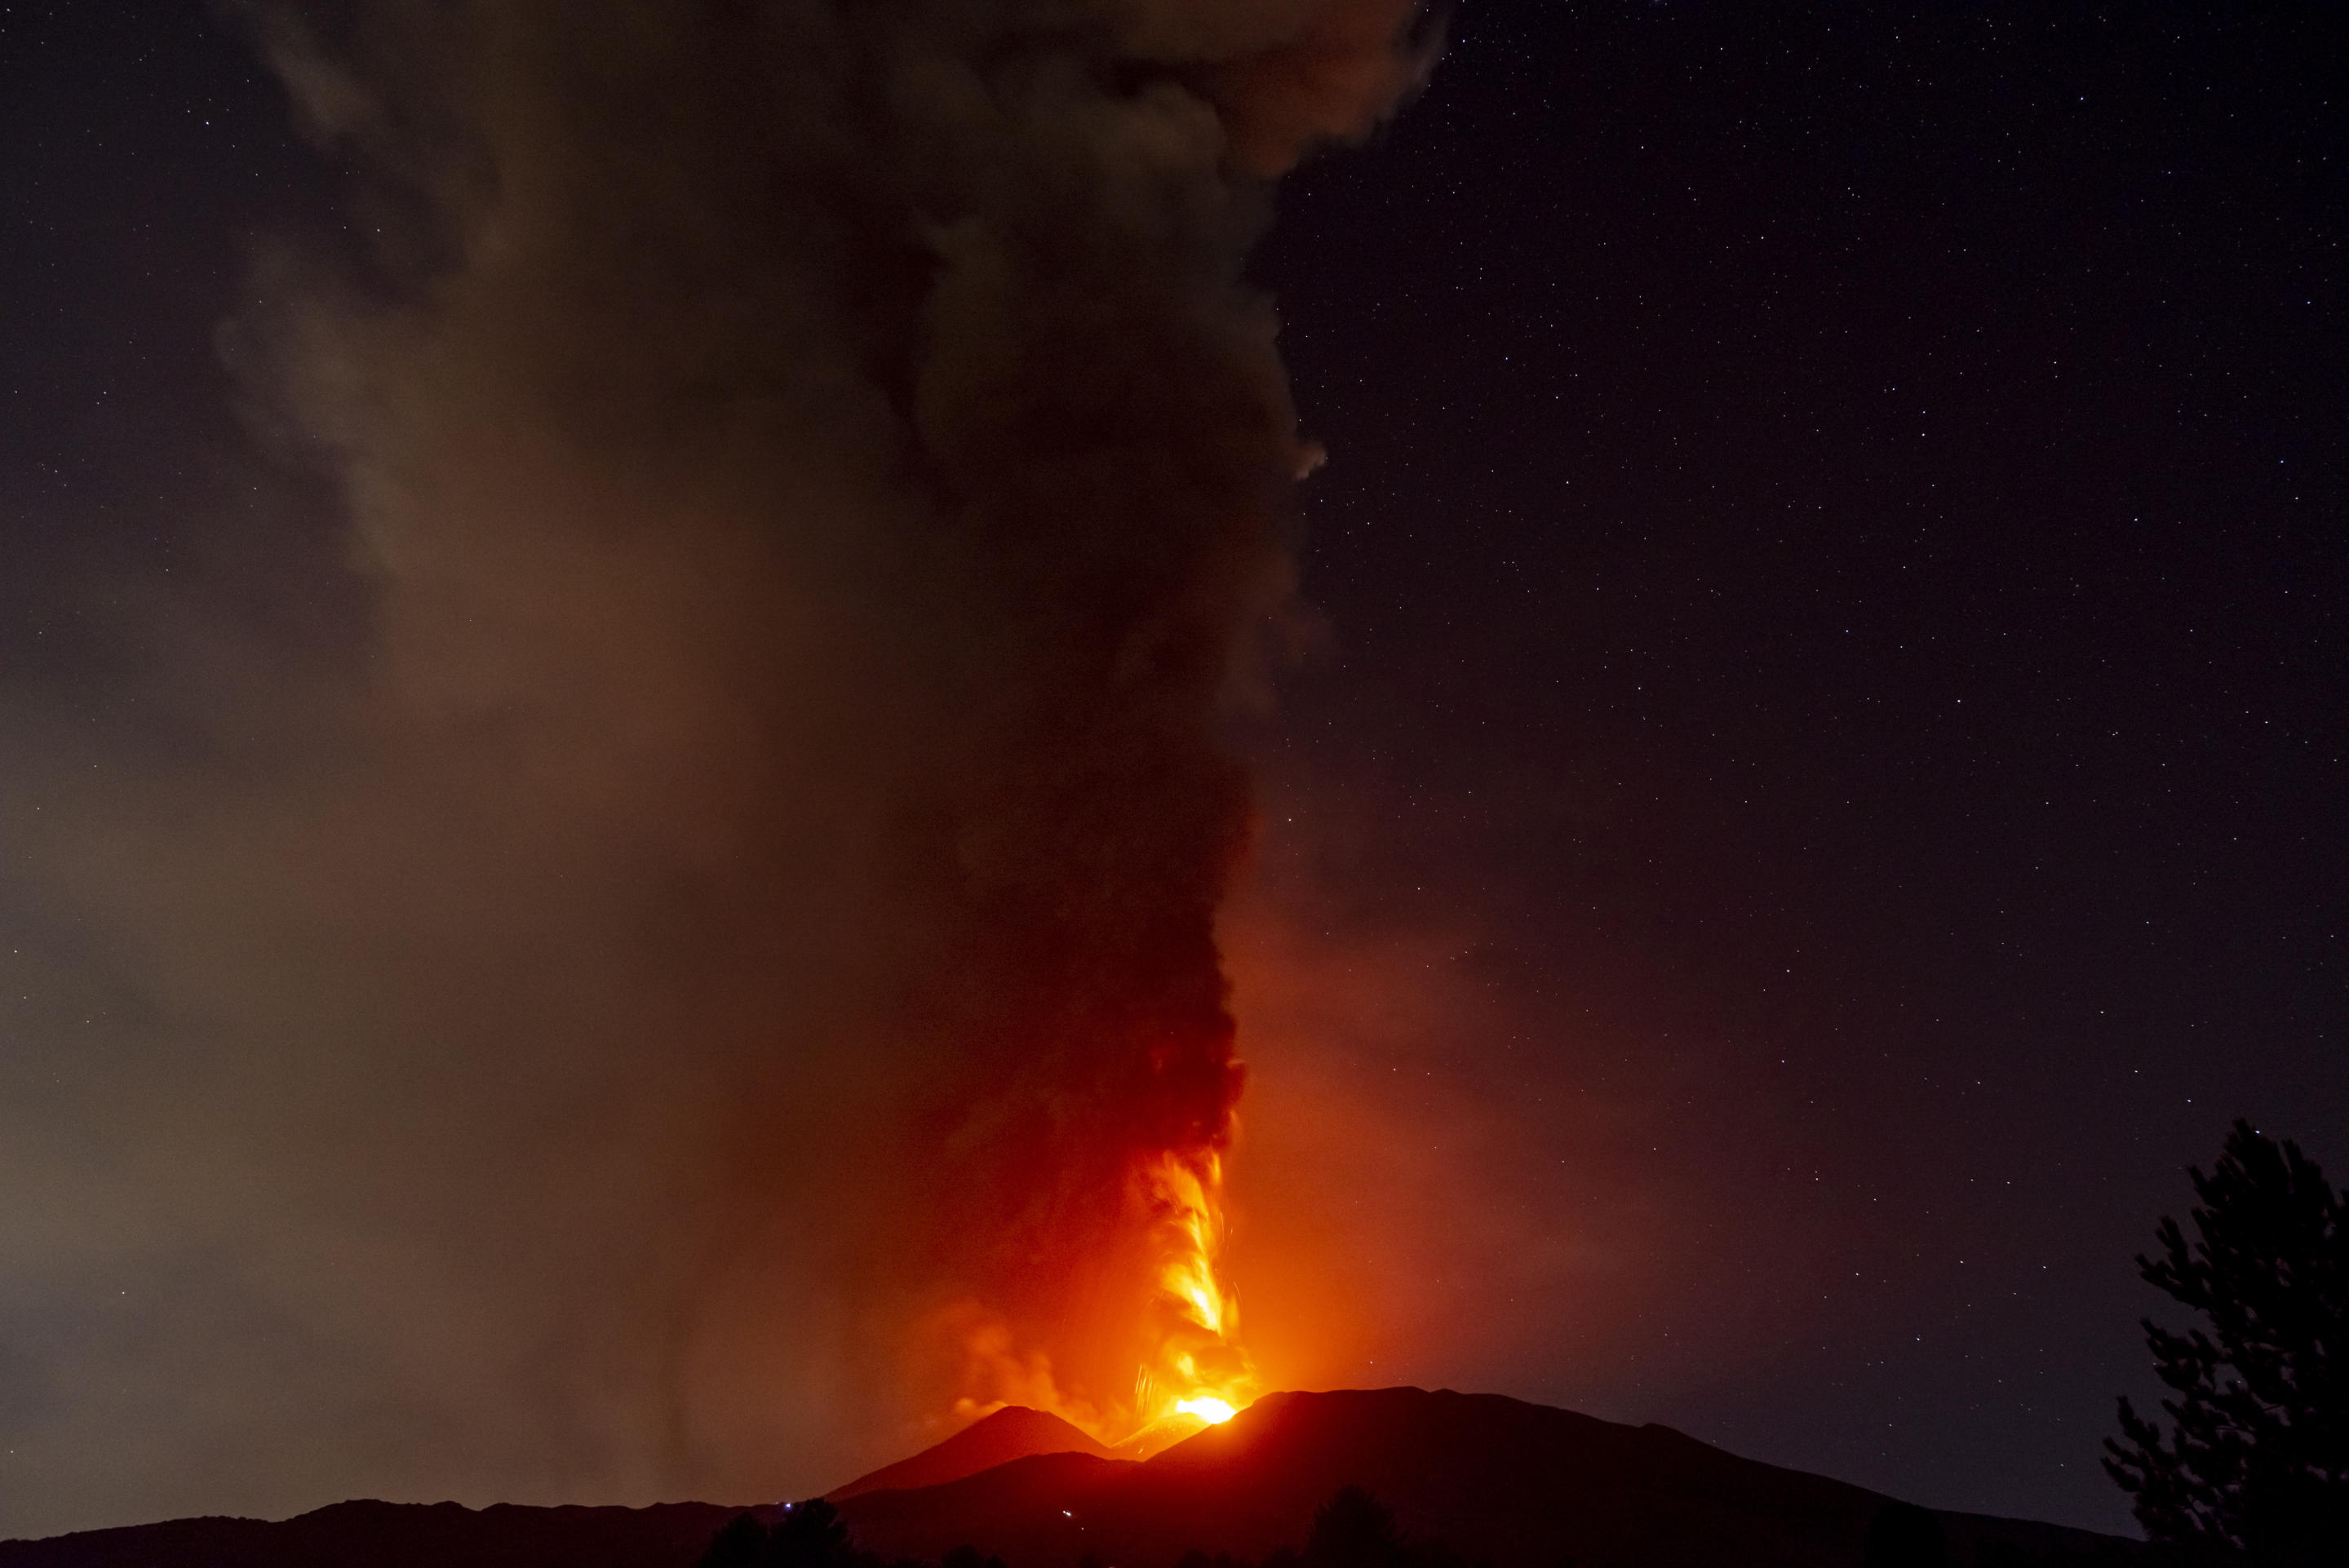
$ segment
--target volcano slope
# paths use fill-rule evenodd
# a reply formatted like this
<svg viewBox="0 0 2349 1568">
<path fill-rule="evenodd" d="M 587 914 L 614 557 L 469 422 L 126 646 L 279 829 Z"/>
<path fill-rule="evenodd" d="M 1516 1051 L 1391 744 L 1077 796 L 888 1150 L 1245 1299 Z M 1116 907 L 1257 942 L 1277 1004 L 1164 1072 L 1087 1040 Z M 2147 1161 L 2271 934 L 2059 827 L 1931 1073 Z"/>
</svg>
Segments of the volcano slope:
<svg viewBox="0 0 2349 1568">
<path fill-rule="evenodd" d="M 2055 1526 L 1957 1513 L 1937 1515 L 1947 1552 L 1876 1560 L 1868 1550 L 1869 1528 L 1893 1500 L 1845 1483 L 1738 1458 L 1661 1426 L 1630 1427 L 1500 1397 L 1394 1389 L 1276 1395 L 1142 1463 L 1111 1458 L 1077 1429 L 1032 1410 L 1005 1409 L 923 1453 L 837 1488 L 832 1496 L 872 1568 L 972 1545 L 1016 1568 L 1072 1568 L 1088 1557 L 1114 1568 L 1170 1568 L 1194 1549 L 1254 1563 L 1307 1542 L 1314 1510 L 1342 1484 L 1364 1486 L 1386 1503 L 1411 1541 L 1434 1549 L 1385 1568 L 1444 1568 L 1447 1561 L 1509 1568 L 2095 1568 L 2141 1563 L 2137 1543 Z M 285 1521 L 192 1520 L 0 1544 L 1 1568 L 689 1568 L 734 1509 L 687 1502 L 644 1509 L 492 1507 L 349 1502 Z"/>
<path fill-rule="evenodd" d="M 1893 1500 L 1846 1483 L 1739 1458 L 1661 1426 L 1630 1427 L 1496 1396 L 1393 1389 L 1268 1396 L 1235 1418 L 1137 1465 L 1072 1453 L 1030 1457 L 947 1484 L 910 1491 L 866 1491 L 840 1504 L 860 1546 L 886 1557 L 935 1557 L 968 1542 L 1019 1568 L 1066 1568 L 1087 1556 L 1117 1568 L 1168 1568 L 1192 1549 L 1253 1560 L 1305 1543 L 1315 1508 L 1343 1484 L 1364 1486 L 1392 1509 L 1406 1536 L 1495 1568 L 1861 1568 L 1871 1523 Z M 2135 1543 L 2062 1527 L 1951 1512 L 1940 1515 L 1950 1565 L 2128 1562 L 2138 1556 Z"/>
<path fill-rule="evenodd" d="M 998 1410 L 936 1446 L 851 1481 L 824 1495 L 834 1504 L 869 1491 L 914 1490 L 942 1485 L 1030 1456 L 1072 1453 L 1112 1459 L 1112 1452 L 1072 1424 L 1044 1412 L 1016 1406 Z"/>
</svg>

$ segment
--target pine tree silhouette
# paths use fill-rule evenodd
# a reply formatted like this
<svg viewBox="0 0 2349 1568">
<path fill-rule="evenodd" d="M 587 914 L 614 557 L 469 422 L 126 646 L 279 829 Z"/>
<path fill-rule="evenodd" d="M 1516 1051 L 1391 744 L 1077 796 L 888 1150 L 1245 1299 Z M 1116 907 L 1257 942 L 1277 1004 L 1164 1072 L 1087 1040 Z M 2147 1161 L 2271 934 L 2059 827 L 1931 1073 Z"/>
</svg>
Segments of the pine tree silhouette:
<svg viewBox="0 0 2349 1568">
<path fill-rule="evenodd" d="M 2171 1435 L 2119 1399 L 2123 1440 L 2106 1439 L 2106 1469 L 2127 1492 L 2149 1539 L 2196 1563 L 2251 1564 L 2254 1568 L 2338 1568 L 2349 1560 L 2349 1194 L 2336 1192 L 2295 1145 L 2269 1140 L 2239 1119 L 2211 1175 L 2189 1171 L 2200 1206 L 2192 1211 L 2193 1242 L 2167 1216 L 2156 1231 L 2162 1255 L 2137 1259 L 2142 1276 L 2206 1320 L 2182 1336 L 2144 1321 L 2158 1375 L 2175 1394 L 2160 1407 L 2176 1425 Z"/>
<path fill-rule="evenodd" d="M 697 1568 L 859 1568 L 859 1555 L 852 1545 L 846 1527 L 833 1506 L 820 1498 L 788 1505 L 771 1529 L 750 1513 L 739 1514 L 721 1528 L 697 1563 Z"/>
<path fill-rule="evenodd" d="M 768 1530 L 752 1515 L 747 1512 L 737 1515 L 719 1531 L 698 1563 L 698 1568 L 761 1568 L 768 1541 Z"/>
<path fill-rule="evenodd" d="M 1303 1558 L 1308 1568 L 1386 1568 L 1397 1555 L 1402 1543 L 1391 1511 L 1365 1489 L 1350 1484 L 1342 1486 L 1317 1510 Z"/>
<path fill-rule="evenodd" d="M 841 1568 L 850 1554 L 848 1530 L 833 1505 L 819 1497 L 791 1505 L 771 1530 L 766 1568 Z"/>
</svg>

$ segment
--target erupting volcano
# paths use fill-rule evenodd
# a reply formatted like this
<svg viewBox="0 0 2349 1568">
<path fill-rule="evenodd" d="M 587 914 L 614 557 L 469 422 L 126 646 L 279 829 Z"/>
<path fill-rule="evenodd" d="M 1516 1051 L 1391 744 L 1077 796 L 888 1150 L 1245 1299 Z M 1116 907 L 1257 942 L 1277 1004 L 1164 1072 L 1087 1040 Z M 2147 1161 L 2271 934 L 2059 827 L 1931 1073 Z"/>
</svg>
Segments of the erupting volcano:
<svg viewBox="0 0 2349 1568">
<path fill-rule="evenodd" d="M 1217 1266 L 1224 1230 L 1220 1152 L 1168 1150 L 1136 1161 L 1129 1174 L 1115 1233 L 1103 1248 L 1112 1265 L 1080 1299 L 1102 1301 L 1115 1315 L 1102 1324 L 1081 1326 L 1075 1339 L 1128 1347 L 1135 1357 L 1130 1395 L 1099 1398 L 1083 1384 L 1062 1385 L 1045 1353 L 1018 1354 L 1010 1324 L 992 1312 L 964 1321 L 965 1389 L 956 1401 L 957 1415 L 968 1420 L 1021 1405 L 1048 1411 L 1126 1458 L 1144 1458 L 1247 1407 L 1260 1391 L 1256 1367 L 1238 1336 L 1237 1295 Z"/>
<path fill-rule="evenodd" d="M 1319 455 L 1299 433 L 1270 304 L 1244 271 L 1280 175 L 1318 147 L 1361 139 L 1423 77 L 1435 38 L 1422 0 L 254 0 L 250 15 L 305 125 L 358 191 L 352 222 L 265 290 L 228 335 L 285 444 L 338 482 L 353 645 L 313 683 L 254 699 L 289 720 L 286 798 L 261 799 L 226 739 L 229 810 L 150 846 L 162 927 L 219 944 L 174 970 L 210 977 L 187 1011 L 242 1051 L 283 1053 L 285 1083 L 348 1059 L 416 1092 L 360 1090 L 354 1132 L 305 1151 L 393 1255 L 450 1255 L 449 1295 L 416 1322 L 501 1323 L 436 1354 L 437 1376 L 512 1417 L 478 1423 L 499 1455 L 557 1451 L 650 1489 L 755 1495 L 826 1450 L 878 1454 L 1013 1404 L 1054 1412 L 1123 1451 L 1144 1452 L 1247 1407 L 1259 1389 L 1223 1263 L 1225 1166 L 1243 1082 L 1216 923 L 1248 851 L 1257 807 L 1231 721 L 1255 707 L 1296 586 L 1292 490 Z M 275 920 L 304 933 L 294 975 L 242 968 L 279 949 Z"/>
</svg>

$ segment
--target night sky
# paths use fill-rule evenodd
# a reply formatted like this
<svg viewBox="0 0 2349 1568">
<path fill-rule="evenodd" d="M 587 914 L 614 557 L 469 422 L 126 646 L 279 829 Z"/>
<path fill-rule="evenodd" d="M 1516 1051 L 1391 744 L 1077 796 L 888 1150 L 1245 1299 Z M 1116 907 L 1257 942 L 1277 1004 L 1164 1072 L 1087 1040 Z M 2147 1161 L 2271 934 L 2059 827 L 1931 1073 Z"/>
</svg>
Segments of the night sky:
<svg viewBox="0 0 2349 1568">
<path fill-rule="evenodd" d="M 1936 1505 L 2131 1529 L 2096 1460 L 2116 1393 L 2147 1389 L 2133 1258 L 2238 1115 L 2349 1171 L 2349 817 L 2343 252 L 2349 219 L 2339 29 L 2318 7 L 2035 5 L 1806 6 L 1471 0 L 1427 90 L 1366 149 L 1322 156 L 1288 181 L 1250 273 L 1277 298 L 1302 428 L 1330 455 L 1299 493 L 1302 596 L 1273 633 L 1274 695 L 1229 720 L 1262 802 L 1256 874 L 1226 923 L 1250 1088 L 1234 1165 L 1234 1278 L 1273 1383 L 1473 1387 L 1645 1422 Z M 331 490 L 239 391 L 237 317 L 290 234 L 327 252 L 346 242 L 345 170 L 303 143 L 249 41 L 195 4 L 0 6 L 0 696 L 55 757 L 167 758 L 191 741 L 147 712 L 136 628 L 192 600 L 254 630 L 243 656 L 335 659 L 354 606 Z M 181 1512 L 278 1511 L 429 1485 L 361 1442 L 317 1470 L 256 1479 L 217 1445 L 301 1402 L 269 1394 L 231 1420 L 200 1374 L 215 1334 L 264 1384 L 322 1366 L 400 1433 L 402 1389 L 320 1327 L 139 1316 L 139 1297 L 205 1298 L 212 1256 L 124 1225 L 79 1246 L 72 1187 L 0 1150 L 0 1533 L 46 1532 Z M 41 878 L 0 870 L 0 1094 L 14 1138 L 150 1074 L 128 960 Z M 432 1480 L 469 1501 L 636 1501 L 551 1465 Z M 886 1449 L 826 1460 L 821 1419 L 774 1471 L 779 1491 L 832 1485 Z M 14 847 L 59 784 L 16 765 L 0 776 Z"/>
</svg>

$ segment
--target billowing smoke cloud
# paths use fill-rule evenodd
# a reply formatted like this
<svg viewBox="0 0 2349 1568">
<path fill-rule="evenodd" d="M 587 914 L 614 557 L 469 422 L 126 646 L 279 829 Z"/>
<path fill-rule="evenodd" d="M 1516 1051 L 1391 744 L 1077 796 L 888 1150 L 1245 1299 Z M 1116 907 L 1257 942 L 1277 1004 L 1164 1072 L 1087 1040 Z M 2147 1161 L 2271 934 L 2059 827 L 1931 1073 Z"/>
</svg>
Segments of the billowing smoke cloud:
<svg viewBox="0 0 2349 1568">
<path fill-rule="evenodd" d="M 286 262 L 229 340 L 264 425 L 331 476 L 349 521 L 348 625 L 293 656 L 279 621 L 154 611 L 136 757 L 21 721 L 11 846 L 26 941 L 88 990 L 26 1050 L 56 1086 L 7 1107 L 6 1181 L 47 1199 L 7 1220 L 19 1326 L 124 1281 L 121 1326 L 90 1316 L 50 1336 L 10 1437 L 47 1504 L 8 1501 L 16 1530 L 178 1511 L 283 1510 L 357 1491 L 471 1498 L 750 1497 L 832 1481 L 954 1403 L 1033 1392 L 1112 1413 L 1149 1346 L 1136 1156 L 1202 1161 L 1226 1143 L 1241 1084 L 1213 921 L 1248 838 L 1247 783 L 1215 737 L 1259 627 L 1289 592 L 1283 498 L 1304 468 L 1267 308 L 1239 280 L 1271 179 L 1315 144 L 1364 132 L 1423 63 L 1414 0 L 380 0 L 258 17 L 272 57 L 321 142 L 353 161 L 368 263 L 338 275 Z"/>
</svg>

